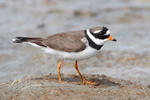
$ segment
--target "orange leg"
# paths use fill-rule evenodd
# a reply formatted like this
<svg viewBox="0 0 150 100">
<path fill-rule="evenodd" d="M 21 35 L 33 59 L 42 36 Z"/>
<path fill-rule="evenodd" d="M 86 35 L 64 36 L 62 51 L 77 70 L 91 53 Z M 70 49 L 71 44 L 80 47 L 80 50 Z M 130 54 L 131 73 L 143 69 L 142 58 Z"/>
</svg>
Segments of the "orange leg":
<svg viewBox="0 0 150 100">
<path fill-rule="evenodd" d="M 91 81 L 87 81 L 81 74 L 78 68 L 77 61 L 76 59 L 75 64 L 75 66 L 76 70 L 80 76 L 82 80 L 83 83 L 86 84 L 95 84 L 95 82 Z"/>
<path fill-rule="evenodd" d="M 61 66 L 63 62 L 64 61 L 60 60 L 57 66 L 58 70 L 58 82 L 62 83 L 60 82 L 63 82 L 61 80 L 61 76 L 60 72 Z"/>
</svg>

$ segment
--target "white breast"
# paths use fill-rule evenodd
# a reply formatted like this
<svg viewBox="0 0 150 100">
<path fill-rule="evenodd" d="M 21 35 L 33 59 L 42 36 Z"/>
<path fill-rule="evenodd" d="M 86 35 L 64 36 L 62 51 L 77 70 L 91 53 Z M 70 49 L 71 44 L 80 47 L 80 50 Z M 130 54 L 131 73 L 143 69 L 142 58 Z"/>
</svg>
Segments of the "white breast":
<svg viewBox="0 0 150 100">
<path fill-rule="evenodd" d="M 95 55 L 98 51 L 94 49 L 89 46 L 86 46 L 88 47 L 84 50 L 79 52 L 67 52 L 55 50 L 51 48 L 42 48 L 46 53 L 53 54 L 59 57 L 59 58 L 68 59 L 77 59 L 75 60 L 79 59 L 82 59 L 90 57 Z"/>
</svg>

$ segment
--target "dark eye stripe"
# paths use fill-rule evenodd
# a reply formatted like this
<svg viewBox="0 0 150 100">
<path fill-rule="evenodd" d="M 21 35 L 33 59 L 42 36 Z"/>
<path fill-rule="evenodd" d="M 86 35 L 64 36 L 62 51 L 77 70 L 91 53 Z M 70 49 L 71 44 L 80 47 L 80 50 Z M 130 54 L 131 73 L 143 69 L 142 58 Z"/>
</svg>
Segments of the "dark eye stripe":
<svg viewBox="0 0 150 100">
<path fill-rule="evenodd" d="M 99 38 L 99 39 L 105 39 L 108 38 L 110 35 L 100 35 L 97 38 Z M 96 38 L 96 37 L 95 37 Z"/>
</svg>

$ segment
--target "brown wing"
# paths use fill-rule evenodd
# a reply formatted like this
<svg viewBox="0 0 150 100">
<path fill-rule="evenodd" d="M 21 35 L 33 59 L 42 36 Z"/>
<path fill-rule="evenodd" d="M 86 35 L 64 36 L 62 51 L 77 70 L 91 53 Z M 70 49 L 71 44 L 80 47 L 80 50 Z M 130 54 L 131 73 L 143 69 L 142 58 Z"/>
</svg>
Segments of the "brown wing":
<svg viewBox="0 0 150 100">
<path fill-rule="evenodd" d="M 43 41 L 44 45 L 45 45 L 51 48 L 58 50 L 69 52 L 78 52 L 85 49 L 86 47 L 85 43 L 84 43 L 80 40 L 84 37 L 85 37 L 84 31 L 83 30 L 81 31 L 77 31 L 67 32 L 59 34 L 55 34 L 55 35 L 49 37 Z"/>
</svg>

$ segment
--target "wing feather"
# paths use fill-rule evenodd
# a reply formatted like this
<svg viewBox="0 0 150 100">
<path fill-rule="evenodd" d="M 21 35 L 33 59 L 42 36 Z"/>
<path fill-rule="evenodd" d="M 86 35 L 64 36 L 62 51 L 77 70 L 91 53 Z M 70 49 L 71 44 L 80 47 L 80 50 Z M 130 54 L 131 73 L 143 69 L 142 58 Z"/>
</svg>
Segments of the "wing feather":
<svg viewBox="0 0 150 100">
<path fill-rule="evenodd" d="M 85 49 L 86 47 L 85 43 L 80 40 L 85 37 L 84 31 L 83 30 L 81 31 L 77 31 L 67 32 L 59 34 L 56 34 L 49 37 L 43 41 L 43 44 L 46 45 L 46 46 L 57 50 L 69 52 L 78 52 Z"/>
</svg>

